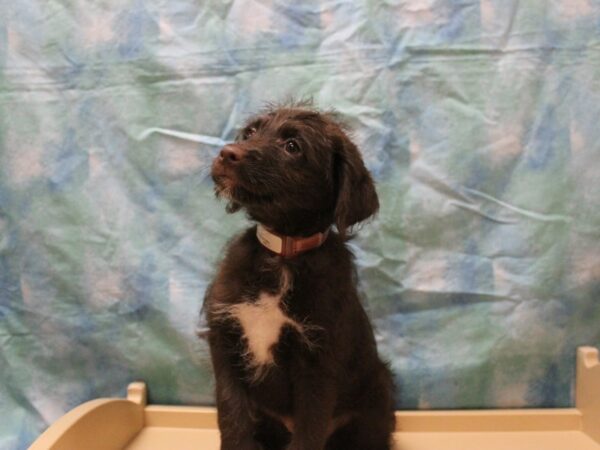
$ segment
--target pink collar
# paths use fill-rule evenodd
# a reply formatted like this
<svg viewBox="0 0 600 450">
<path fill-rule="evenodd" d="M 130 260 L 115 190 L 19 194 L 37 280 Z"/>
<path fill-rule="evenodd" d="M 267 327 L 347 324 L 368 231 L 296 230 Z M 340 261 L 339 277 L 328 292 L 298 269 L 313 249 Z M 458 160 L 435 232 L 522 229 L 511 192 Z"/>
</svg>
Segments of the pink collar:
<svg viewBox="0 0 600 450">
<path fill-rule="evenodd" d="M 288 258 L 318 247 L 327 239 L 329 232 L 329 227 L 326 231 L 317 233 L 307 237 L 297 237 L 281 235 L 274 232 L 268 229 L 261 224 L 258 224 L 256 234 L 259 241 L 263 246 L 275 253 L 284 257 Z"/>
</svg>

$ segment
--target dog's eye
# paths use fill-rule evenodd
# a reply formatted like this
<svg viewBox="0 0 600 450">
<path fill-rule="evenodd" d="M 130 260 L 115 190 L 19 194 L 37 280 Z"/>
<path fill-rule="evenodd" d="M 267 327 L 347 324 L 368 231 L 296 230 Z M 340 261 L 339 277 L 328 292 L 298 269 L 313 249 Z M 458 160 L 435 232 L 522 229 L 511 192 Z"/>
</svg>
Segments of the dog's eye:
<svg viewBox="0 0 600 450">
<path fill-rule="evenodd" d="M 300 149 L 300 148 L 296 141 L 292 139 L 286 141 L 285 146 L 285 151 L 290 154 L 295 154 L 299 153 Z"/>
<path fill-rule="evenodd" d="M 244 140 L 248 139 L 253 135 L 255 134 L 257 130 L 256 127 L 250 127 L 243 132 L 242 139 Z"/>
</svg>

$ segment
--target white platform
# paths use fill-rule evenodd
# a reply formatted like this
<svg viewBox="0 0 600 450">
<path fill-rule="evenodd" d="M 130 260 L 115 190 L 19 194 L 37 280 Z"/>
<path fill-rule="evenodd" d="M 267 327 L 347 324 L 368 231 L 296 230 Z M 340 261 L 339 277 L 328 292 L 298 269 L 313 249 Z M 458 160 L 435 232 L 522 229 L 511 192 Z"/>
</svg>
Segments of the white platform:
<svg viewBox="0 0 600 450">
<path fill-rule="evenodd" d="M 397 412 L 397 429 L 395 440 L 397 450 L 600 450 L 600 366 L 597 349 L 582 346 L 578 351 L 576 391 L 576 408 L 565 409 L 438 411 Z M 216 421 L 216 412 L 213 408 L 146 405 L 146 387 L 144 383 L 133 383 L 129 386 L 127 399 L 101 399 L 88 402 L 76 408 L 57 421 L 31 446 L 29 450 L 219 450 L 219 437 Z"/>
</svg>

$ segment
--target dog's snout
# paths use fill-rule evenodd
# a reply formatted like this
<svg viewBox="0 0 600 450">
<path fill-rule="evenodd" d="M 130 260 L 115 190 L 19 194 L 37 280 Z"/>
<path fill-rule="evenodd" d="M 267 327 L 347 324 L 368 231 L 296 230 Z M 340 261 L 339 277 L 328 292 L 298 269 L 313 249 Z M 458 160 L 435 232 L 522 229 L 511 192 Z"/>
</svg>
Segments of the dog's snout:
<svg viewBox="0 0 600 450">
<path fill-rule="evenodd" d="M 224 162 L 233 164 L 238 163 L 245 157 L 246 151 L 238 145 L 231 144 L 226 146 L 221 150 L 219 155 L 220 159 Z"/>
</svg>

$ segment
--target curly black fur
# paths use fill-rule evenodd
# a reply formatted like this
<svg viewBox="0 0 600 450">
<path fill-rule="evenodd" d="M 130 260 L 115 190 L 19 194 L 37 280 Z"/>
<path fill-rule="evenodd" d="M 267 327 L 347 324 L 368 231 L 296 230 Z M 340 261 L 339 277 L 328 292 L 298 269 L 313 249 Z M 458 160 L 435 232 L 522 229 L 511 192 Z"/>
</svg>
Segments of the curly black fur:
<svg viewBox="0 0 600 450">
<path fill-rule="evenodd" d="M 270 108 L 248 122 L 236 143 L 226 146 L 215 160 L 212 170 L 217 195 L 226 197 L 230 212 L 243 208 L 250 218 L 281 234 L 296 236 L 308 236 L 335 224 L 338 232 L 331 232 L 322 246 L 292 258 L 284 258 L 270 252 L 257 241 L 255 226 L 233 239 L 205 298 L 205 308 L 209 329 L 208 336 L 216 379 L 216 394 L 222 450 L 270 449 L 309 450 L 334 449 L 387 450 L 391 448 L 391 434 L 394 427 L 392 378 L 389 369 L 378 356 L 372 328 L 357 295 L 353 256 L 344 243 L 352 226 L 372 216 L 378 209 L 378 200 L 372 179 L 364 165 L 359 152 L 332 114 L 322 113 L 306 105 Z M 269 349 L 272 358 L 268 364 L 256 365 L 243 326 L 234 313 L 242 305 L 257 305 L 261 295 L 276 299 L 286 318 L 276 341 Z"/>
</svg>

